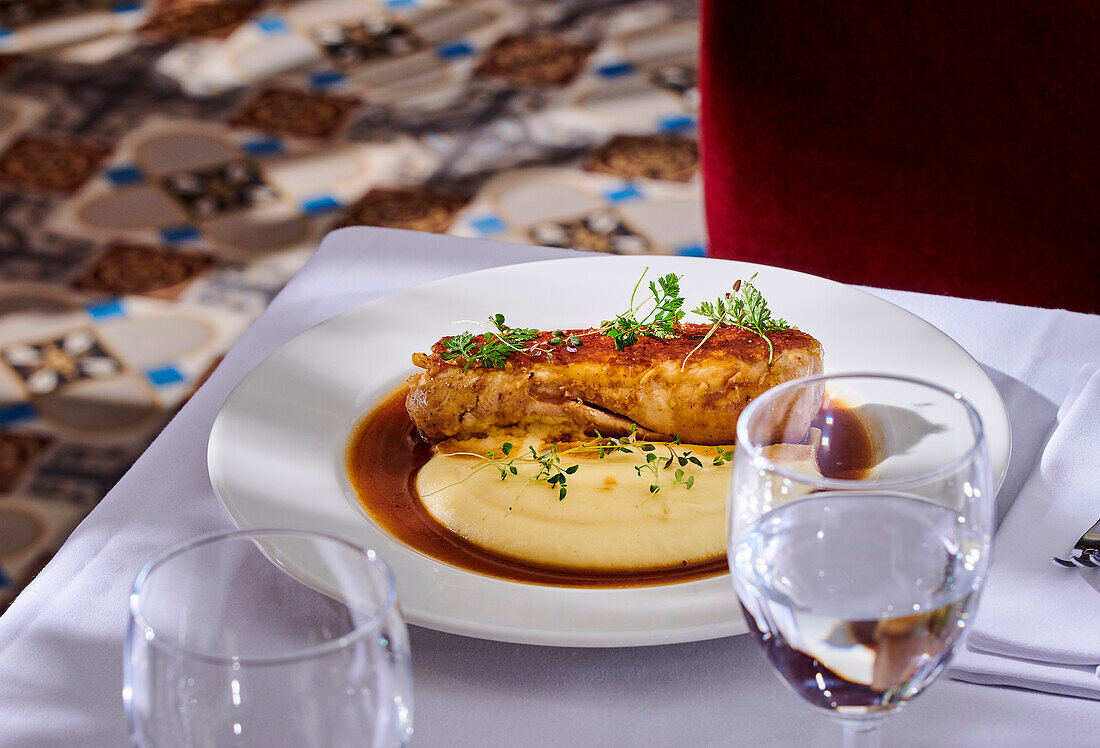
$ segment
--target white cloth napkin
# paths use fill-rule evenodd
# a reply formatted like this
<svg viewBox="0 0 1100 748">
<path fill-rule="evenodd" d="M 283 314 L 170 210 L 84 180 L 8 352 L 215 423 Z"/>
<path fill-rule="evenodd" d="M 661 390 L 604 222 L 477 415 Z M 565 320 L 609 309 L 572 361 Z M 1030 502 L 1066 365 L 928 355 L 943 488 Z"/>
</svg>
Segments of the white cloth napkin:
<svg viewBox="0 0 1100 748">
<path fill-rule="evenodd" d="M 1100 365 L 1090 364 L 1082 368 L 1058 412 L 1058 422 L 1032 473 L 997 534 L 990 573 L 966 647 L 952 664 L 951 675 L 962 680 L 1100 699 L 1100 569 L 1054 567 L 1051 556 L 1066 556 L 1078 538 L 1100 518 Z"/>
</svg>

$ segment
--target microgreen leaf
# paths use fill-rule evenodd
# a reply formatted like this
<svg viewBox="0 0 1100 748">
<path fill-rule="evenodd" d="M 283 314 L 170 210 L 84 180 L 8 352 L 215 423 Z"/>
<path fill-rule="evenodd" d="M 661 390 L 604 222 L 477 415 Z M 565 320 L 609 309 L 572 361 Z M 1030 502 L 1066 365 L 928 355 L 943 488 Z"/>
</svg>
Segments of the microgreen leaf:
<svg viewBox="0 0 1100 748">
<path fill-rule="evenodd" d="M 718 328 L 724 326 L 738 327 L 759 335 L 767 344 L 769 353 L 768 362 L 769 367 L 774 361 L 774 345 L 766 333 L 790 329 L 790 325 L 784 319 L 773 316 L 763 295 L 753 284 L 754 275 L 749 280 L 743 283 L 739 280 L 734 283 L 731 291 L 719 297 L 713 302 L 702 302 L 693 312 L 710 320 L 714 324 L 700 342 L 685 358 L 681 370 L 686 364 L 688 359 L 705 344 Z"/>
</svg>

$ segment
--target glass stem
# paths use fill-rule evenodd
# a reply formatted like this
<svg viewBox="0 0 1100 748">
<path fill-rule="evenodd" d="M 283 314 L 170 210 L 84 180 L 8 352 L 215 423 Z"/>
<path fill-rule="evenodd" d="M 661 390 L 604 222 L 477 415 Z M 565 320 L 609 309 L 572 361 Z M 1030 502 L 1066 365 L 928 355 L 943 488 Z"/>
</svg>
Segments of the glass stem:
<svg viewBox="0 0 1100 748">
<path fill-rule="evenodd" d="M 840 719 L 843 735 L 842 744 L 844 748 L 881 748 L 881 735 L 880 730 L 881 720 L 856 720 Z"/>
</svg>

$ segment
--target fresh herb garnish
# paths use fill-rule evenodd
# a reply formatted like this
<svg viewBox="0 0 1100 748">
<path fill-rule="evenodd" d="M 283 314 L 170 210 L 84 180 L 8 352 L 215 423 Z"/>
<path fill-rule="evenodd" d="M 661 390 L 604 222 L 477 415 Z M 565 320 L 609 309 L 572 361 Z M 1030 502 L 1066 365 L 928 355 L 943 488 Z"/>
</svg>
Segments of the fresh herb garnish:
<svg viewBox="0 0 1100 748">
<path fill-rule="evenodd" d="M 581 338 L 575 335 L 567 335 L 562 329 L 553 331 L 549 340 L 549 344 L 553 346 L 559 346 L 566 345 L 576 347 L 583 345 Z"/>
<path fill-rule="evenodd" d="M 790 329 L 790 325 L 784 319 L 773 316 L 764 297 L 752 283 L 755 273 L 749 280 L 743 283 L 739 279 L 733 284 L 732 293 L 728 292 L 723 296 L 718 297 L 715 302 L 702 302 L 693 312 L 711 320 L 713 325 L 700 342 L 685 358 L 681 368 L 693 354 L 701 348 L 720 326 L 738 327 L 755 333 L 765 340 L 769 351 L 768 366 L 774 362 L 774 346 L 766 333 Z"/>
<path fill-rule="evenodd" d="M 525 479 L 516 497 L 517 502 L 527 485 L 543 483 L 557 489 L 559 502 L 568 496 L 568 477 L 579 470 L 580 464 L 566 465 L 562 460 L 584 455 L 594 455 L 601 459 L 616 453 L 637 454 L 642 456 L 642 462 L 633 467 L 638 476 L 648 479 L 648 489 L 651 496 L 661 492 L 664 471 L 675 468 L 671 485 L 691 489 L 695 482 L 695 476 L 686 472 L 704 466 L 704 462 L 690 450 L 680 449 L 681 443 L 678 437 L 671 442 L 655 442 L 637 439 L 636 426 L 632 425 L 629 435 L 617 438 L 600 436 L 587 442 L 562 449 L 555 443 L 540 451 L 529 445 L 525 451 L 508 442 L 502 444 L 500 456 L 494 450 L 483 453 L 465 452 L 445 453 L 452 457 L 475 457 L 483 463 L 472 470 L 471 474 L 486 468 L 497 471 L 501 481 L 519 476 L 519 467 L 523 465 L 538 466 L 537 471 Z M 719 446 L 709 465 L 721 466 L 732 459 L 732 451 Z"/>
<path fill-rule="evenodd" d="M 650 296 L 635 304 L 638 289 L 647 272 L 647 267 L 633 289 L 628 310 L 605 322 L 598 328 L 578 335 L 556 330 L 551 333 L 548 341 L 526 345 L 539 337 L 541 332 L 532 328 L 516 328 L 508 326 L 503 315 L 497 314 L 490 317 L 481 340 L 472 333 L 466 332 L 444 340 L 440 357 L 445 361 L 464 359 L 464 370 L 475 363 L 487 368 L 503 368 L 511 355 L 517 351 L 533 359 L 545 354 L 548 361 L 553 360 L 553 348 L 564 346 L 575 348 L 584 345 L 582 337 L 603 334 L 613 339 L 617 350 L 624 350 L 637 342 L 640 334 L 668 340 L 679 336 L 677 325 L 682 320 L 684 299 L 680 294 L 678 275 L 668 274 L 649 284 Z"/>
<path fill-rule="evenodd" d="M 642 335 L 663 339 L 680 337 L 679 325 L 684 315 L 678 275 L 668 274 L 648 284 L 650 295 L 635 304 L 638 291 L 647 272 L 647 267 L 634 286 L 628 309 L 595 329 L 578 334 L 568 334 L 562 330 L 552 330 L 547 341 L 534 342 L 542 335 L 537 329 L 510 327 L 502 314 L 493 315 L 482 327 L 487 331 L 479 337 L 467 332 L 445 339 L 440 357 L 445 361 L 464 360 L 464 370 L 476 363 L 486 368 L 503 368 L 510 357 L 517 352 L 532 358 L 544 355 L 551 361 L 554 348 L 565 346 L 570 350 L 583 345 L 583 337 L 605 334 L 614 341 L 616 349 L 621 351 L 635 344 Z M 642 462 L 634 467 L 638 475 L 648 479 L 650 496 L 662 491 L 662 472 L 675 468 L 671 485 L 691 489 L 696 478 L 686 471 L 703 466 L 702 460 L 690 451 L 680 449 L 679 437 L 668 443 L 639 440 L 633 424 L 628 436 L 613 438 L 600 436 L 588 442 L 560 450 L 555 443 L 541 451 L 530 445 L 526 450 L 516 450 L 512 443 L 503 443 L 499 457 L 493 450 L 485 453 L 457 452 L 449 455 L 474 457 L 484 461 L 470 473 L 486 468 L 496 469 L 502 481 L 519 475 L 519 465 L 538 465 L 538 470 L 526 480 L 520 492 L 529 485 L 542 482 L 557 489 L 559 501 L 568 496 L 568 477 L 579 470 L 579 464 L 565 465 L 561 458 L 595 453 L 600 459 L 617 452 L 643 454 Z M 760 291 L 753 285 L 754 275 L 747 281 L 736 280 L 731 291 L 711 302 L 704 302 L 691 312 L 709 319 L 713 324 L 700 342 L 685 358 L 681 367 L 723 326 L 743 328 L 764 338 L 769 350 L 768 366 L 774 362 L 774 347 L 766 333 L 791 329 L 786 321 L 773 315 Z M 710 465 L 721 466 L 733 460 L 733 450 L 717 446 Z"/>
<path fill-rule="evenodd" d="M 630 308 L 611 321 L 604 322 L 600 329 L 614 341 L 617 350 L 622 350 L 635 344 L 642 334 L 661 339 L 669 339 L 678 337 L 676 326 L 684 316 L 682 309 L 684 300 L 680 293 L 678 276 L 670 273 L 649 284 L 652 299 L 647 298 L 635 306 L 635 299 L 638 289 L 648 270 L 647 267 L 636 284 L 630 298 Z M 654 305 L 644 315 L 640 314 L 650 302 Z"/>
<path fill-rule="evenodd" d="M 647 284 L 650 294 L 636 303 L 639 289 L 648 271 L 647 267 L 634 285 L 628 310 L 592 330 L 578 334 L 567 334 L 562 330 L 554 330 L 546 341 L 537 341 L 541 334 L 537 329 L 510 327 L 502 314 L 492 315 L 483 327 L 487 331 L 481 336 L 466 332 L 443 340 L 440 356 L 444 361 L 463 360 L 465 370 L 475 363 L 487 368 L 503 368 L 514 353 L 521 353 L 531 359 L 545 355 L 547 361 L 553 360 L 554 350 L 563 346 L 573 350 L 584 344 L 583 337 L 605 335 L 613 340 L 616 349 L 622 351 L 636 344 L 642 335 L 660 339 L 672 339 L 680 336 L 679 326 L 684 316 L 684 299 L 680 294 L 679 277 L 671 273 Z M 712 325 L 697 346 L 685 357 L 680 369 L 723 326 L 743 328 L 762 337 L 769 349 L 768 366 L 774 364 L 774 347 L 767 333 L 791 328 L 785 320 L 773 316 L 762 293 L 752 284 L 755 275 L 746 282 L 736 281 L 731 291 L 711 302 L 703 302 L 692 312 L 710 320 Z"/>
<path fill-rule="evenodd" d="M 471 364 L 475 362 L 486 368 L 503 368 L 509 357 L 515 352 L 524 350 L 523 346 L 539 336 L 539 331 L 532 328 L 515 328 L 508 326 L 502 314 L 496 314 L 489 318 L 489 323 L 496 329 L 485 333 L 480 344 L 476 343 L 473 333 L 466 332 L 443 341 L 444 351 L 439 354 L 445 362 L 461 358 L 465 361 L 463 370 L 468 369 Z"/>
</svg>

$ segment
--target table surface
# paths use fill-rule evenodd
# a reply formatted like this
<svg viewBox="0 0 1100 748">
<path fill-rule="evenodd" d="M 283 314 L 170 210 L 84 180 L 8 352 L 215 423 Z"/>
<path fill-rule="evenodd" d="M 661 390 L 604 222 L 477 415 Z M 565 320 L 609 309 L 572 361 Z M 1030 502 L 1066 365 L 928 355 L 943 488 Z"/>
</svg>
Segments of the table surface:
<svg viewBox="0 0 1100 748">
<path fill-rule="evenodd" d="M 129 586 L 143 564 L 180 540 L 233 526 L 206 477 L 206 442 L 213 420 L 233 385 L 280 344 L 313 325 L 368 300 L 426 281 L 503 264 L 571 256 L 572 252 L 383 229 L 355 228 L 335 232 L 233 349 L 212 376 L 0 620 L 0 744 L 8 747 L 65 745 L 114 746 L 126 744 L 126 724 L 120 693 Z M 838 729 L 779 684 L 747 636 L 658 647 L 596 649 L 542 647 L 477 640 L 412 626 L 416 746 L 577 745 L 839 745 Z M 981 363 L 1005 399 L 1013 424 L 1013 462 L 998 501 L 1002 515 L 1030 472 L 1073 375 L 1100 350 L 1100 316 L 867 288 L 931 322 L 959 342 Z M 943 678 L 930 691 L 887 722 L 883 738 L 890 745 L 1055 745 L 1076 743 L 1100 722 L 1100 702 L 1005 688 L 971 685 Z"/>
</svg>

